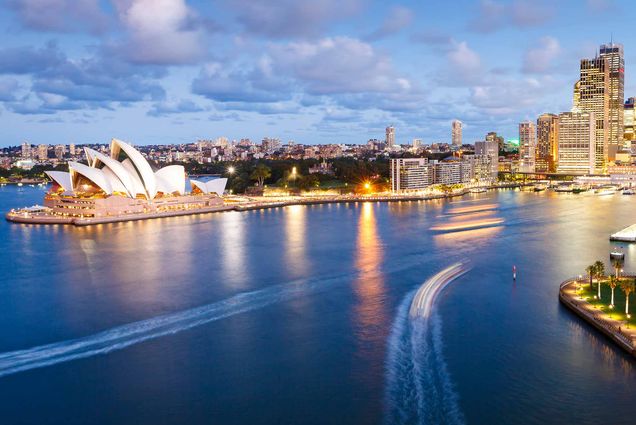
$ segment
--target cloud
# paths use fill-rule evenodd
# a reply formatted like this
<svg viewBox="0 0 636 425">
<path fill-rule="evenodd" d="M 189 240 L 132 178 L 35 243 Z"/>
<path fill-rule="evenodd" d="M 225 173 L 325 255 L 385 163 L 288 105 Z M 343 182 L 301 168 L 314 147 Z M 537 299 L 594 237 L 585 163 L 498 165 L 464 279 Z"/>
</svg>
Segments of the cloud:
<svg viewBox="0 0 636 425">
<path fill-rule="evenodd" d="M 395 34 L 411 25 L 414 15 L 410 9 L 402 6 L 394 6 L 389 13 L 380 27 L 364 38 L 368 41 L 375 41 Z"/>
<path fill-rule="evenodd" d="M 444 69 L 441 73 L 441 79 L 450 85 L 457 85 L 470 84 L 479 80 L 482 75 L 482 65 L 480 55 L 472 50 L 465 41 L 459 42 L 454 41 L 451 48 L 446 55 L 447 63 Z"/>
<path fill-rule="evenodd" d="M 359 40 L 347 37 L 327 37 L 314 42 L 297 42 L 272 46 L 268 53 L 272 59 L 273 66 L 280 72 L 288 72 L 310 95 L 321 95 L 372 92 L 403 92 L 415 89 L 414 84 L 409 80 L 397 74 L 392 65 L 390 58 L 374 50 L 372 46 Z"/>
<path fill-rule="evenodd" d="M 86 109 L 103 108 L 111 109 L 114 102 L 125 103 L 147 100 L 162 100 L 165 96 L 165 91 L 155 79 L 164 75 L 160 70 L 147 67 L 135 67 L 113 58 L 105 58 L 99 55 L 73 60 L 69 59 L 53 42 L 40 48 L 26 47 L 18 47 L 0 50 L 0 56 L 6 59 L 0 62 L 0 74 L 20 75 L 31 79 L 30 93 L 19 101 L 7 104 L 8 108 L 18 113 L 49 113 L 56 110 Z"/>
<path fill-rule="evenodd" d="M 101 7 L 99 0 L 9 0 L 8 5 L 15 13 L 24 26 L 30 29 L 41 31 L 60 32 L 69 32 L 88 31 L 94 33 L 101 33 L 107 28 L 109 19 Z"/>
<path fill-rule="evenodd" d="M 515 0 L 510 3 L 492 0 L 481 0 L 475 18 L 470 22 L 469 27 L 476 31 L 484 33 L 494 32 L 509 26 L 525 28 L 542 25 L 548 21 L 555 15 L 554 6 L 549 4 L 543 0 Z"/>
<path fill-rule="evenodd" d="M 203 67 L 197 77 L 193 80 L 192 87 L 193 93 L 198 94 L 219 102 L 247 102 L 260 103 L 277 102 L 283 100 L 290 100 L 292 88 L 281 77 L 272 75 L 271 65 L 267 59 L 262 59 L 256 67 L 249 69 L 239 66 L 232 68 L 216 62 L 210 63 Z"/>
<path fill-rule="evenodd" d="M 545 72 L 552 67 L 554 60 L 561 54 L 561 48 L 558 40 L 552 37 L 546 36 L 539 40 L 535 47 L 528 49 L 525 54 L 522 70 L 525 73 L 541 73 Z"/>
<path fill-rule="evenodd" d="M 200 21 L 196 14 L 188 7 L 184 0 L 113 0 L 116 8 L 118 18 L 127 31 L 124 41 L 115 46 L 115 50 L 122 54 L 122 56 L 133 63 L 165 65 L 194 63 L 205 57 L 206 53 L 204 38 L 204 32 L 199 26 Z"/>
<path fill-rule="evenodd" d="M 12 78 L 5 78 L 0 80 L 0 101 L 12 101 L 16 100 L 16 94 L 20 87 L 20 86 L 17 80 Z"/>
<path fill-rule="evenodd" d="M 227 0 L 228 5 L 237 13 L 237 19 L 243 26 L 245 31 L 274 38 L 306 37 L 320 35 L 328 26 L 334 22 L 345 19 L 361 11 L 364 1 L 359 0 Z"/>
<path fill-rule="evenodd" d="M 155 102 L 147 114 L 150 116 L 161 117 L 173 114 L 200 112 L 206 110 L 191 100 L 184 99 L 179 101 L 165 101 Z"/>
</svg>

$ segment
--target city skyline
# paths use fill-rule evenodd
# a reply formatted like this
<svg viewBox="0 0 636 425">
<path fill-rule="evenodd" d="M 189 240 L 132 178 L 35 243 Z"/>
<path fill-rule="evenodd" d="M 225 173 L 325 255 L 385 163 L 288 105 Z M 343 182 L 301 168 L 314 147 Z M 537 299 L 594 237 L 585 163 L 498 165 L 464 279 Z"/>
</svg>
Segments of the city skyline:
<svg viewBox="0 0 636 425">
<path fill-rule="evenodd" d="M 439 141 L 450 142 L 450 123 L 461 119 L 465 144 L 481 140 L 488 131 L 497 131 L 506 138 L 515 138 L 519 121 L 534 121 L 540 114 L 569 112 L 580 59 L 594 56 L 599 45 L 613 40 L 625 45 L 625 99 L 636 94 L 636 87 L 629 71 L 636 58 L 630 38 L 630 10 L 626 1 L 599 1 L 551 3 L 522 1 L 503 2 L 487 1 L 443 5 L 381 4 L 359 0 L 311 2 L 251 2 L 229 1 L 214 5 L 198 1 L 168 0 L 150 15 L 147 0 L 104 2 L 85 0 L 80 7 L 67 0 L 48 5 L 46 15 L 38 12 L 46 3 L 36 0 L 20 0 L 6 4 L 0 22 L 5 31 L 1 53 L 6 59 L 0 70 L 1 146 L 17 145 L 25 139 L 35 144 L 85 143 L 109 140 L 113 126 L 121 130 L 122 137 L 144 144 L 186 143 L 199 138 L 219 137 L 260 139 L 267 136 L 304 143 L 364 143 L 370 138 L 381 138 L 387 125 L 395 126 L 396 144 L 405 144 L 416 138 L 428 143 Z M 595 25 L 582 34 L 568 28 L 593 17 Z M 462 7 L 470 13 L 454 14 L 455 7 Z"/>
</svg>

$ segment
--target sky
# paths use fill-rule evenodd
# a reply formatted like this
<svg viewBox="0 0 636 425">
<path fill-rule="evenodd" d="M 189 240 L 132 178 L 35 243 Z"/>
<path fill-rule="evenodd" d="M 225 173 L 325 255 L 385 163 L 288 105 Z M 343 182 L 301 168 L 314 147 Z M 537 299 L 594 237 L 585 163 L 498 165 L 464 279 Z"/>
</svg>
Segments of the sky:
<svg viewBox="0 0 636 425">
<path fill-rule="evenodd" d="M 385 126 L 394 125 L 397 143 L 450 141 L 451 121 L 459 118 L 464 124 L 464 143 L 472 143 L 494 130 L 508 138 L 517 138 L 518 123 L 544 113 L 570 111 L 580 58 L 593 57 L 600 44 L 612 41 L 625 44 L 625 96 L 636 96 L 636 8 L 631 0 L 463 0 L 439 1 L 292 0 L 5 0 L 0 2 L 0 146 L 18 145 L 25 140 L 35 144 L 107 143 L 113 136 L 139 145 L 185 143 L 224 136 L 230 139 L 274 137 L 299 143 L 364 143 L 371 138 L 383 139 Z"/>
</svg>

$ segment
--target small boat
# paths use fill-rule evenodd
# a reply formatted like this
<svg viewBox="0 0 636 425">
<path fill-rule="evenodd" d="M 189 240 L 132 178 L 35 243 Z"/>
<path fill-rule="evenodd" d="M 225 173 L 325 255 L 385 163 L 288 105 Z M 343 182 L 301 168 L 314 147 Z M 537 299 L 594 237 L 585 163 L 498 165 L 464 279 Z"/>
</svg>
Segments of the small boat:
<svg viewBox="0 0 636 425">
<path fill-rule="evenodd" d="M 554 192 L 568 193 L 573 192 L 573 187 L 570 185 L 558 185 L 554 190 L 556 191 Z"/>
<path fill-rule="evenodd" d="M 597 189 L 596 188 L 595 194 L 602 196 L 605 195 L 612 195 L 616 193 L 617 189 L 615 186 L 608 185 L 606 186 L 602 186 Z"/>
<path fill-rule="evenodd" d="M 487 189 L 482 187 L 476 187 L 478 188 L 473 188 L 469 189 L 469 193 L 482 193 L 487 192 Z"/>
<path fill-rule="evenodd" d="M 18 187 L 22 187 L 23 186 L 23 182 L 22 184 L 21 182 L 17 184 Z"/>
<path fill-rule="evenodd" d="M 535 191 L 533 192 L 539 192 L 547 190 L 545 185 L 535 185 L 533 190 Z"/>
<path fill-rule="evenodd" d="M 572 193 L 577 194 L 582 193 L 580 192 L 585 192 L 587 189 L 584 187 L 578 186 L 574 186 L 572 189 Z"/>
<path fill-rule="evenodd" d="M 622 194 L 625 195 L 635 195 L 636 193 L 636 191 L 632 189 L 627 189 L 623 190 Z"/>
<path fill-rule="evenodd" d="M 610 259 L 614 260 L 618 260 L 623 261 L 625 257 L 625 253 L 615 248 L 614 250 L 610 252 Z"/>
</svg>

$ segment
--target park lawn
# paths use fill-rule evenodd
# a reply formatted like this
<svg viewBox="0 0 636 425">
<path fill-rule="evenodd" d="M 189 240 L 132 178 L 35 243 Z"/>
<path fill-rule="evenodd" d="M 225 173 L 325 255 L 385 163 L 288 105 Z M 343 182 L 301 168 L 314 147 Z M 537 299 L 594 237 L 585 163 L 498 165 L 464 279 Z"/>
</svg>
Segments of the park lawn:
<svg viewBox="0 0 636 425">
<path fill-rule="evenodd" d="M 607 284 L 607 280 L 604 280 L 601 289 L 601 300 L 593 298 L 597 295 L 597 283 L 595 280 L 592 291 L 589 289 L 589 279 L 586 283 L 581 285 L 580 296 L 592 305 L 596 306 L 606 313 L 613 319 L 624 321 L 628 321 L 630 325 L 636 326 L 636 297 L 635 293 L 630 293 L 630 310 L 631 318 L 628 320 L 625 313 L 625 294 L 618 285 L 614 290 L 614 309 L 609 308 L 611 297 L 611 289 Z"/>
</svg>

